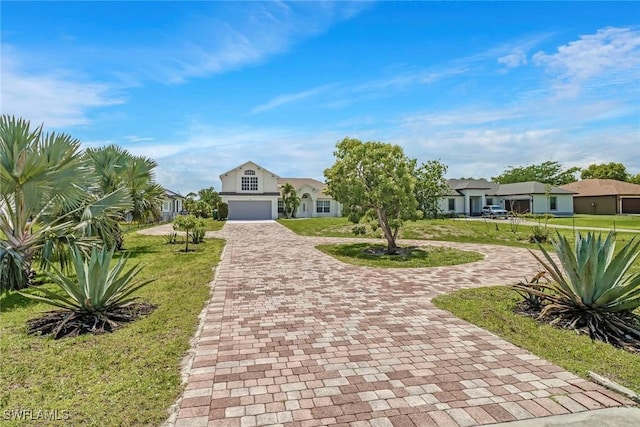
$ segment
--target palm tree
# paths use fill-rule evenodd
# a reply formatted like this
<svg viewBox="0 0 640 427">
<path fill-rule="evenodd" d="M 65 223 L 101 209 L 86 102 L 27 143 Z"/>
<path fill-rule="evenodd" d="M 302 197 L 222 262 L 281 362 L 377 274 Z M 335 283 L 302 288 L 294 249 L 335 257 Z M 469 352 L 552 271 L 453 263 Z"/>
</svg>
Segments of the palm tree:
<svg viewBox="0 0 640 427">
<path fill-rule="evenodd" d="M 83 243 L 99 243 L 99 230 L 109 223 L 108 218 L 115 210 L 126 208 L 131 202 L 120 189 L 100 197 L 95 196 L 97 180 L 92 167 L 84 159 L 80 151 L 80 141 L 65 134 L 43 133 L 42 126 L 32 129 L 29 122 L 23 119 L 3 115 L 0 120 L 0 211 L 0 290 L 25 288 L 29 283 L 33 274 L 32 263 L 38 255 L 45 255 L 41 259 L 46 265 L 61 247 L 60 243 L 77 242 L 81 247 Z"/>
<path fill-rule="evenodd" d="M 133 201 L 133 207 L 125 213 L 130 215 L 134 221 L 145 222 L 152 220 L 158 216 L 164 194 L 164 190 L 159 184 L 155 183 L 153 169 L 158 165 L 154 160 L 143 156 L 134 156 L 127 151 L 115 145 L 111 145 L 100 148 L 87 150 L 87 156 L 92 162 L 99 177 L 101 190 L 104 195 L 120 187 L 125 187 Z"/>
<path fill-rule="evenodd" d="M 289 183 L 285 183 L 282 188 L 282 195 L 285 214 L 287 219 L 291 217 L 291 216 L 295 216 L 295 212 L 301 202 L 301 200 L 292 184 Z"/>
</svg>

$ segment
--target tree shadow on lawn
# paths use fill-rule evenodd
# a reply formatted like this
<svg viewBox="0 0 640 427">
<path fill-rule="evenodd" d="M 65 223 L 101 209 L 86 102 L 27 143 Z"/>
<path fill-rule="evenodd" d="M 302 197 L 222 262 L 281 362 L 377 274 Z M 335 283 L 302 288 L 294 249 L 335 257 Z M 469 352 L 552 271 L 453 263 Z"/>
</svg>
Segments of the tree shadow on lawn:
<svg viewBox="0 0 640 427">
<path fill-rule="evenodd" d="M 0 313 L 11 311 L 11 310 L 24 308 L 38 304 L 38 302 L 34 300 L 25 297 L 21 295 L 14 291 L 0 293 Z M 30 288 L 28 288 L 23 290 L 24 291 Z"/>
</svg>

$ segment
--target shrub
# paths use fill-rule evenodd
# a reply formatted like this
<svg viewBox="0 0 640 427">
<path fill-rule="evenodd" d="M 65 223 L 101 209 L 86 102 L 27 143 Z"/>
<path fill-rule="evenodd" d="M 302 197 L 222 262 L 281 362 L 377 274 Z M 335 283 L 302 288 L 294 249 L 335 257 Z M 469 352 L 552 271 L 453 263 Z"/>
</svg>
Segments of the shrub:
<svg viewBox="0 0 640 427">
<path fill-rule="evenodd" d="M 192 238 L 192 243 L 196 244 L 200 243 L 204 241 L 205 234 L 205 230 L 202 228 L 195 228 L 191 234 Z"/>
<path fill-rule="evenodd" d="M 218 220 L 226 220 L 228 216 L 228 204 L 224 203 L 220 203 L 218 206 Z"/>
<path fill-rule="evenodd" d="M 177 234 L 176 232 L 172 232 L 164 236 L 164 239 L 167 244 L 176 244 L 177 242 Z"/>
<path fill-rule="evenodd" d="M 532 233 L 529 238 L 529 243 L 536 243 L 540 244 L 548 242 L 549 237 L 549 229 L 545 226 L 537 225 L 532 227 Z"/>
</svg>

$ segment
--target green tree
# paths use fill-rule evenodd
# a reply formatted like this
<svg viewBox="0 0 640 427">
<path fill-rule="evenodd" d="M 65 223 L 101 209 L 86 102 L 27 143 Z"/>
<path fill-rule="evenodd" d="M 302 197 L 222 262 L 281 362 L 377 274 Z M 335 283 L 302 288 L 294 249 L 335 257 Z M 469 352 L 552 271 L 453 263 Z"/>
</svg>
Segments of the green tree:
<svg viewBox="0 0 640 427">
<path fill-rule="evenodd" d="M 173 226 L 174 230 L 185 231 L 186 235 L 185 244 L 185 252 L 188 252 L 188 246 L 190 235 L 196 228 L 204 228 L 204 221 L 192 214 L 187 215 L 179 215 L 175 218 L 173 222 Z"/>
<path fill-rule="evenodd" d="M 65 245 L 74 242 L 87 249 L 90 244 L 100 244 L 100 229 L 111 222 L 109 218 L 120 210 L 131 207 L 131 200 L 121 188 L 105 195 L 97 195 L 99 184 L 95 171 L 80 152 L 80 141 L 65 134 L 43 133 L 42 126 L 32 129 L 28 121 L 3 115 L 0 120 L 0 210 L 0 288 L 4 290 L 25 288 L 29 283 L 33 274 L 32 263 L 38 258 L 45 266 L 49 264 Z"/>
<path fill-rule="evenodd" d="M 198 191 L 199 200 L 200 200 L 206 203 L 214 209 L 217 209 L 219 204 L 222 202 L 220 195 L 215 191 L 214 187 L 208 187 Z"/>
<path fill-rule="evenodd" d="M 418 167 L 414 173 L 418 181 L 415 190 L 415 196 L 417 200 L 419 208 L 422 210 L 424 217 L 428 217 L 435 218 L 440 214 L 439 201 L 450 193 L 450 189 L 444 177 L 447 171 L 447 166 L 440 162 L 435 160 L 430 160 Z"/>
<path fill-rule="evenodd" d="M 561 164 L 555 161 L 547 161 L 540 164 L 536 164 L 517 167 L 510 166 L 501 174 L 490 179 L 495 182 L 502 184 L 535 181 L 557 186 L 567 184 L 576 181 L 576 173 L 580 171 L 580 168 L 574 167 L 564 170 Z"/>
<path fill-rule="evenodd" d="M 282 188 L 282 196 L 285 214 L 286 218 L 295 217 L 295 213 L 301 202 L 301 200 L 292 184 L 288 183 L 285 183 Z"/>
<path fill-rule="evenodd" d="M 353 223 L 358 223 L 366 216 L 374 218 L 376 224 L 382 231 L 387 243 L 387 253 L 392 254 L 398 253 L 396 241 L 400 228 L 405 221 L 419 219 L 421 215 L 414 193 L 417 182 L 415 175 L 416 161 L 407 157 L 400 146 L 379 142 L 362 142 L 358 139 L 346 138 L 337 144 L 334 154 L 336 160 L 333 166 L 323 171 L 327 181 L 327 193 L 343 205 L 343 211 Z"/>
<path fill-rule="evenodd" d="M 581 173 L 581 179 L 611 179 L 621 181 L 629 181 L 630 176 L 625 167 L 622 163 L 611 162 L 604 164 L 591 164 L 586 168 L 583 169 Z"/>
<path fill-rule="evenodd" d="M 629 182 L 640 185 L 640 173 L 639 173 L 635 175 L 630 175 Z"/>
<path fill-rule="evenodd" d="M 218 193 L 214 189 L 214 187 L 210 187 L 199 190 L 197 194 L 192 192 L 188 193 L 183 202 L 184 209 L 200 218 L 208 218 L 214 209 L 217 209 L 222 201 Z M 195 199 L 197 195 L 198 199 Z"/>
<path fill-rule="evenodd" d="M 189 192 L 185 197 L 183 203 L 183 207 L 188 213 L 192 214 L 198 218 L 208 218 L 212 212 L 213 207 L 201 199 L 197 200 L 195 198 L 197 193 Z"/>
</svg>

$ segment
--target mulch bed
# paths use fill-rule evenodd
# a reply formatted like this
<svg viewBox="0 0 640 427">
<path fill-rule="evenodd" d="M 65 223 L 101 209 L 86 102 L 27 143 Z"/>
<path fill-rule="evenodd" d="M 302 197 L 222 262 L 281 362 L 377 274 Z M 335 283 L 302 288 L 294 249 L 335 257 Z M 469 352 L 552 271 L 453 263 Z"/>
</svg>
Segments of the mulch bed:
<svg viewBox="0 0 640 427">
<path fill-rule="evenodd" d="M 113 332 L 126 324 L 147 316 L 153 312 L 158 306 L 146 303 L 131 303 L 124 306 L 113 309 L 106 313 L 81 313 L 68 310 L 59 310 L 47 312 L 44 316 L 32 319 L 27 321 L 28 333 L 49 336 L 58 339 L 66 337 L 73 337 L 89 333 L 94 334 L 100 334 Z"/>
<path fill-rule="evenodd" d="M 607 342 L 591 335 L 585 321 L 579 321 L 576 325 L 572 325 L 573 318 L 560 318 L 556 317 L 542 318 L 539 317 L 544 306 L 535 307 L 525 301 L 516 304 L 514 311 L 518 314 L 524 315 L 532 318 L 539 322 L 551 325 L 551 326 L 562 329 L 573 330 L 580 334 L 589 335 L 592 339 Z M 616 347 L 624 349 L 635 354 L 640 354 L 640 340 L 634 338 L 627 334 L 624 340 L 621 339 L 616 342 L 612 341 L 607 343 Z M 633 324 L 640 325 L 640 316 L 633 313 L 612 313 L 609 315 L 614 316 L 628 324 L 633 325 Z"/>
</svg>

